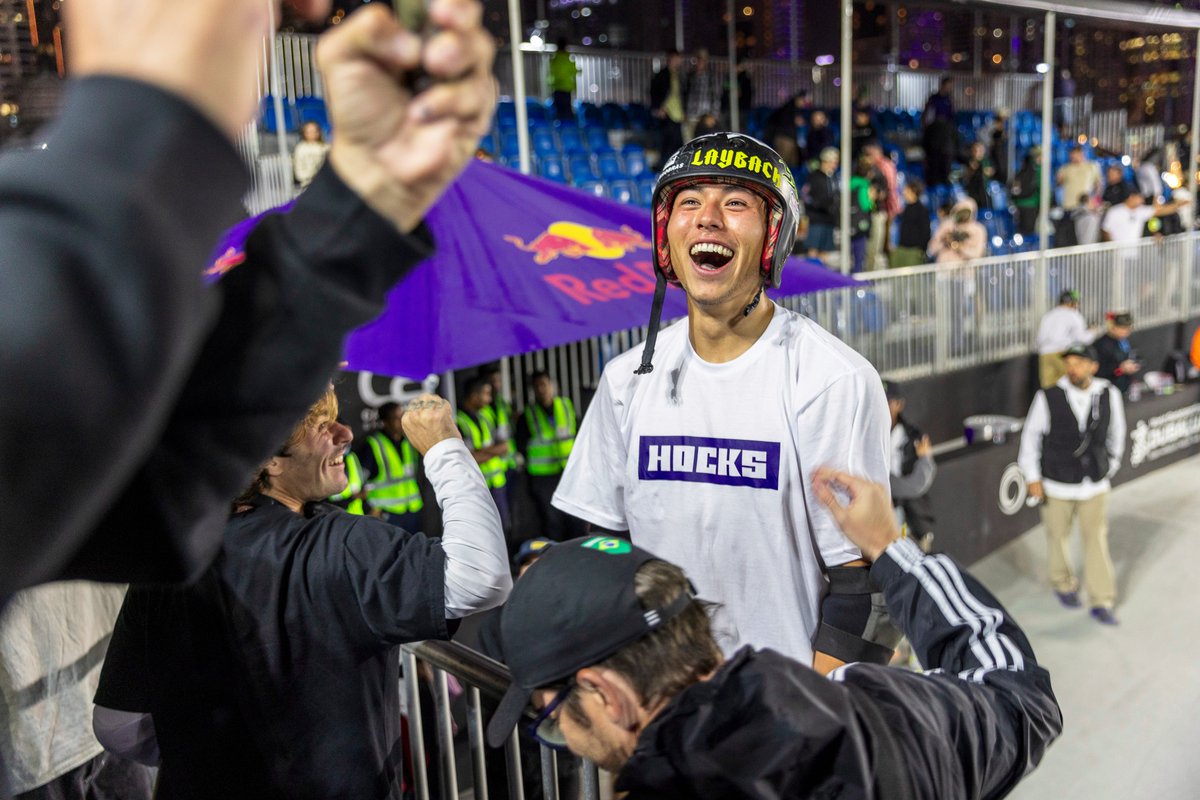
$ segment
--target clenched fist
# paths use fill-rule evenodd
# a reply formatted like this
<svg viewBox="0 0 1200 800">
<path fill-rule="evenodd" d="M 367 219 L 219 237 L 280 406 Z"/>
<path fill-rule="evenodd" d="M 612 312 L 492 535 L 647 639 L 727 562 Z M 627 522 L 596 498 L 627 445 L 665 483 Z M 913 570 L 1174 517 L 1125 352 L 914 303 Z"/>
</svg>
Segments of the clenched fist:
<svg viewBox="0 0 1200 800">
<path fill-rule="evenodd" d="M 447 400 L 432 394 L 422 394 L 406 406 L 401 422 L 406 438 L 424 456 L 435 444 L 450 438 L 462 438 L 453 418 L 451 407 Z"/>
</svg>

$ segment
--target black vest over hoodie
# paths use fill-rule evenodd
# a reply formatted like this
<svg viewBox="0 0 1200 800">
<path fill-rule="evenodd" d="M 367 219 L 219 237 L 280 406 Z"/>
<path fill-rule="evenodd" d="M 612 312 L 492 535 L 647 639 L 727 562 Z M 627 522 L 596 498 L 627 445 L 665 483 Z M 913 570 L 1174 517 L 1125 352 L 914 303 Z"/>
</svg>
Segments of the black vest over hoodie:
<svg viewBox="0 0 1200 800">
<path fill-rule="evenodd" d="M 1041 466 L 1043 477 L 1062 483 L 1079 484 L 1086 478 L 1098 481 L 1108 474 L 1109 458 L 1106 445 L 1107 434 L 1110 421 L 1110 395 L 1107 390 L 1091 396 L 1091 407 L 1086 428 L 1081 433 L 1077 419 L 1071 408 L 1064 389 L 1055 385 L 1045 391 L 1050 417 L 1049 432 L 1043 437 Z"/>
</svg>

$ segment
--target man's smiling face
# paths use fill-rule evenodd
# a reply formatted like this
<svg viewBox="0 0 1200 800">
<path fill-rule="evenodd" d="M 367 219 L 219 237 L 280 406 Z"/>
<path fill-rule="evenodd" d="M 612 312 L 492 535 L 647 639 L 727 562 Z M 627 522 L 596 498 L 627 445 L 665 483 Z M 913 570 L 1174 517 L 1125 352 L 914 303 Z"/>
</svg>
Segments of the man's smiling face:
<svg viewBox="0 0 1200 800">
<path fill-rule="evenodd" d="M 722 183 L 710 183 L 690 187 L 679 192 L 674 199 L 667 227 L 667 236 L 672 267 L 692 303 L 714 310 L 732 302 L 746 304 L 762 285 L 761 266 L 766 233 L 766 202 L 757 192 L 745 187 Z"/>
</svg>

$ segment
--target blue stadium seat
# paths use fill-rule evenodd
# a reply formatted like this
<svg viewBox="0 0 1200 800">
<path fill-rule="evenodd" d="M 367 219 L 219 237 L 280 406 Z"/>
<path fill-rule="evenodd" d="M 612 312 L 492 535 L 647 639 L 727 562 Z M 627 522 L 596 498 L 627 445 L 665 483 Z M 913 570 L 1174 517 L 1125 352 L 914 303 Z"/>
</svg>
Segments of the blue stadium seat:
<svg viewBox="0 0 1200 800">
<path fill-rule="evenodd" d="M 644 131 L 648 130 L 650 126 L 651 116 L 647 106 L 640 103 L 628 103 L 625 108 L 632 130 L 637 131 Z"/>
<path fill-rule="evenodd" d="M 539 173 L 543 178 L 560 183 L 567 183 L 567 174 L 565 165 L 561 156 L 554 155 L 542 157 L 540 161 Z"/>
<path fill-rule="evenodd" d="M 574 184 L 580 190 L 593 194 L 598 197 L 607 197 L 607 188 L 603 182 L 592 180 L 585 180 L 583 181 L 575 181 Z"/>
<path fill-rule="evenodd" d="M 519 157 L 519 141 L 516 131 L 503 131 L 500 136 L 500 155 L 507 159 L 511 159 Z"/>
<path fill-rule="evenodd" d="M 277 131 L 274 100 L 273 96 L 267 95 L 262 99 L 260 107 L 261 111 L 260 118 L 260 123 L 264 131 L 268 133 L 273 133 Z M 295 104 L 291 101 L 284 99 L 283 105 L 285 132 L 296 132 L 299 127 L 299 116 Z"/>
<path fill-rule="evenodd" d="M 626 174 L 632 177 L 636 177 L 648 171 L 648 163 L 645 151 L 640 145 L 632 144 L 627 144 L 622 151 L 625 166 Z"/>
<path fill-rule="evenodd" d="M 653 194 L 656 181 L 656 176 L 647 172 L 640 175 L 636 182 L 638 188 L 639 204 L 648 208 L 652 205 L 653 199 Z"/>
<path fill-rule="evenodd" d="M 498 129 L 502 130 L 516 128 L 516 108 L 514 102 L 510 100 L 503 100 L 498 103 L 495 118 L 495 122 Z"/>
<path fill-rule="evenodd" d="M 639 199 L 637 187 L 632 180 L 611 180 L 608 185 L 608 193 L 611 198 L 620 202 L 628 204 L 637 204 Z"/>
<path fill-rule="evenodd" d="M 562 151 L 565 155 L 570 156 L 577 154 L 586 153 L 587 151 L 580 129 L 572 126 L 565 126 L 559 129 L 559 136 L 561 143 Z"/>
<path fill-rule="evenodd" d="M 618 180 L 625 177 L 625 172 L 618 156 L 612 152 L 602 152 L 597 155 L 597 166 L 601 177 L 606 181 Z"/>
<path fill-rule="evenodd" d="M 586 138 L 588 147 L 594 152 L 603 152 L 612 150 L 607 131 L 603 128 L 599 127 L 587 127 L 585 130 Z"/>
<path fill-rule="evenodd" d="M 489 130 L 480 140 L 478 144 L 478 148 L 483 149 L 494 156 L 497 152 L 497 138 L 495 132 Z"/>
<path fill-rule="evenodd" d="M 628 130 L 630 127 L 630 121 L 627 112 L 618 103 L 610 102 L 601 106 L 601 110 L 604 127 L 611 130 Z"/>
<path fill-rule="evenodd" d="M 548 128 L 537 128 L 530 131 L 532 150 L 540 157 L 559 155 L 560 150 L 552 130 Z"/>
<path fill-rule="evenodd" d="M 599 176 L 594 169 L 590 156 L 583 154 L 576 154 L 569 156 L 569 169 L 573 181 L 577 183 L 584 180 L 592 181 L 599 180 Z"/>
<path fill-rule="evenodd" d="M 603 127 L 604 121 L 602 111 L 593 103 L 584 101 L 579 104 L 578 117 L 580 124 L 586 127 Z"/>
</svg>

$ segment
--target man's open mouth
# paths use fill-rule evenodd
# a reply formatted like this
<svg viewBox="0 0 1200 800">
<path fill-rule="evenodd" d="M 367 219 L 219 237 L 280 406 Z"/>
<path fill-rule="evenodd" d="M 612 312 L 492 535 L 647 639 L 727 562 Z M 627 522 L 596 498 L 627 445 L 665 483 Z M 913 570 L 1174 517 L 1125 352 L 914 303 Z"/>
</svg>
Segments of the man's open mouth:
<svg viewBox="0 0 1200 800">
<path fill-rule="evenodd" d="M 332 468 L 339 468 L 344 466 L 344 454 L 336 457 L 330 460 L 329 465 Z"/>
<path fill-rule="evenodd" d="M 705 271 L 716 271 L 726 266 L 732 259 L 734 255 L 733 250 L 721 244 L 709 242 L 701 242 L 692 246 L 689 253 L 695 265 Z"/>
</svg>

